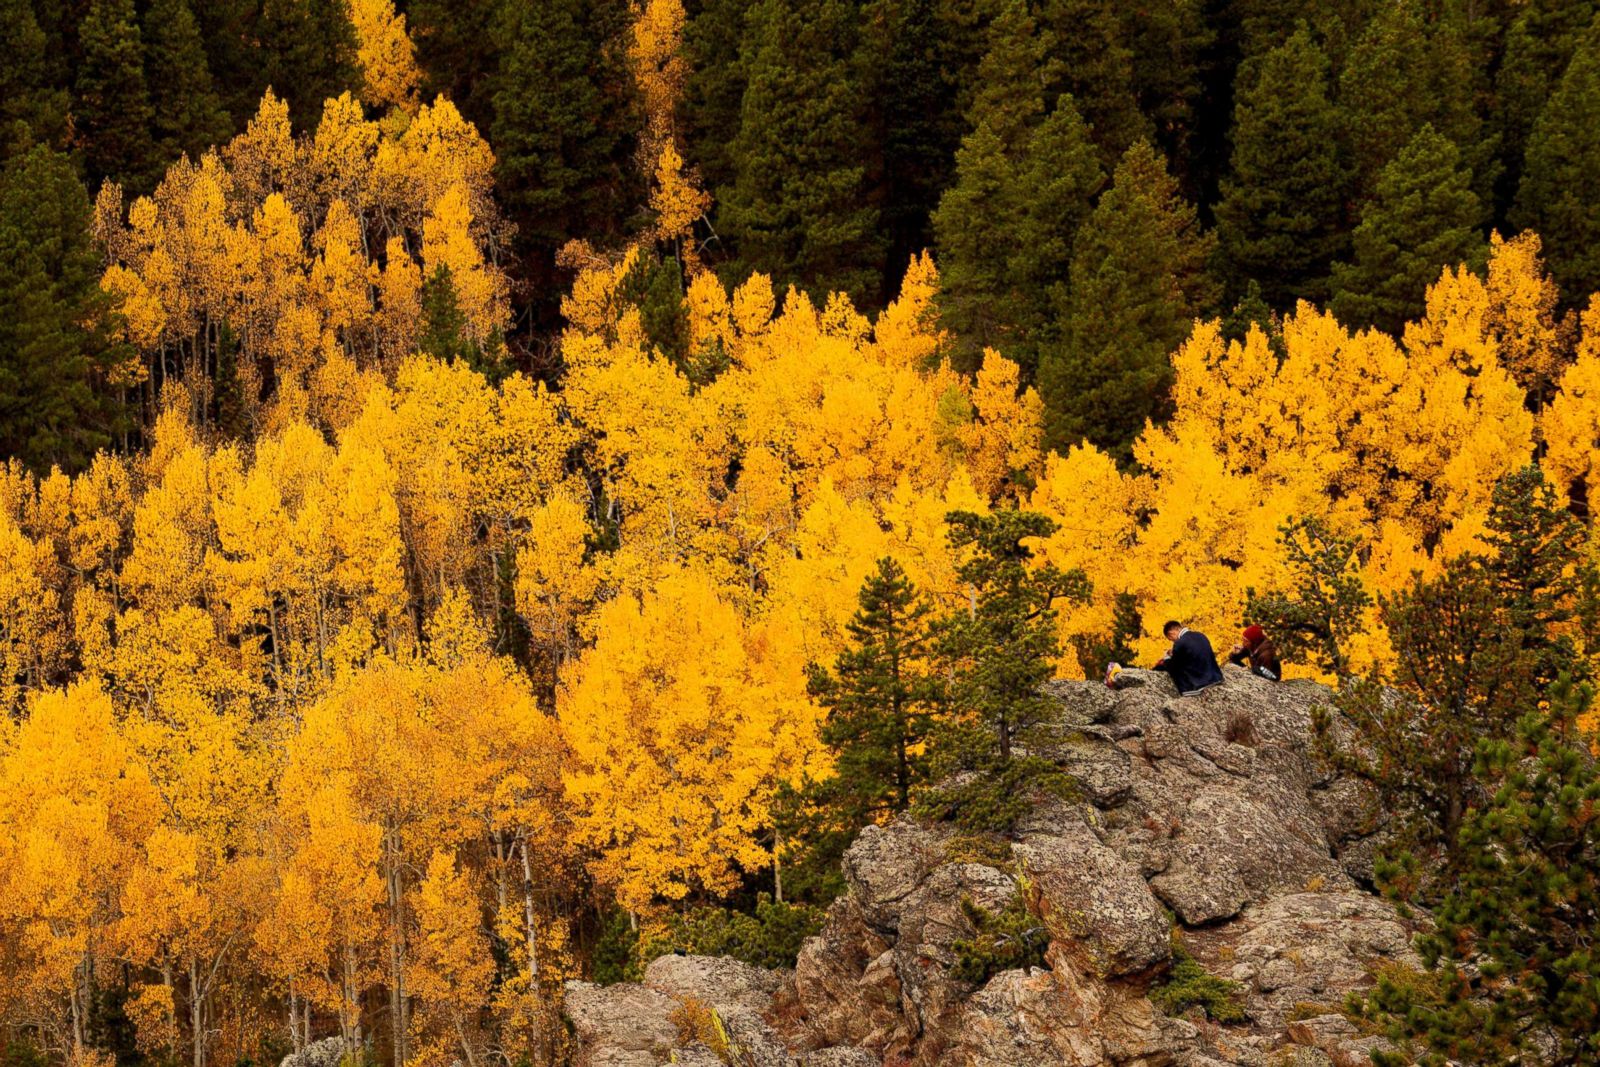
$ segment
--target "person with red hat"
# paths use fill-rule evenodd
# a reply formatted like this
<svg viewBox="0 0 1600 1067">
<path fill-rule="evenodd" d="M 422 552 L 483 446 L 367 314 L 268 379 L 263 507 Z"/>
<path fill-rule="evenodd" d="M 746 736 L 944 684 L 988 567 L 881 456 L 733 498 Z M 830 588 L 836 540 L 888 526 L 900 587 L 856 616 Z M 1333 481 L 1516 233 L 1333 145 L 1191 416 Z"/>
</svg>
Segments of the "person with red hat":
<svg viewBox="0 0 1600 1067">
<path fill-rule="evenodd" d="M 1252 624 L 1243 630 L 1240 642 L 1234 646 L 1229 655 L 1229 662 L 1249 669 L 1252 673 L 1273 681 L 1281 680 L 1281 668 L 1274 644 L 1266 635 L 1264 629 L 1259 625 Z"/>
</svg>

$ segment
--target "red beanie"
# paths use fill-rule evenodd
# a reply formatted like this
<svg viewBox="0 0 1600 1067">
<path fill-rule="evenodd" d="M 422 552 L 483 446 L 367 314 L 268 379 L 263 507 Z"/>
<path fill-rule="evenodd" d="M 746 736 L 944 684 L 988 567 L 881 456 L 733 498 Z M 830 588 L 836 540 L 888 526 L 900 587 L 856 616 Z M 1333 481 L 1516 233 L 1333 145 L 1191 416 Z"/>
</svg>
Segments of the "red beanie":
<svg viewBox="0 0 1600 1067">
<path fill-rule="evenodd" d="M 1265 633 L 1262 627 L 1258 625 L 1251 625 L 1243 631 L 1242 636 L 1245 643 L 1252 646 L 1256 645 L 1265 639 Z"/>
</svg>

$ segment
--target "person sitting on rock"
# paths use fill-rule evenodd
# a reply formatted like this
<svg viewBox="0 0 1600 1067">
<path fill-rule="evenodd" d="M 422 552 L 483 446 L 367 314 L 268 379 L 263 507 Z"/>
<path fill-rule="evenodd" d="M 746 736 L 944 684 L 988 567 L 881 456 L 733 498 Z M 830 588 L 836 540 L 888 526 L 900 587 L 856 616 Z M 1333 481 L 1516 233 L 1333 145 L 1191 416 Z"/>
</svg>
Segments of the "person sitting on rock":
<svg viewBox="0 0 1600 1067">
<path fill-rule="evenodd" d="M 1177 621 L 1167 621 L 1163 627 L 1163 633 L 1172 643 L 1170 650 L 1152 669 L 1169 673 L 1181 696 L 1189 696 L 1222 682 L 1223 678 L 1211 643 L 1202 633 L 1190 629 Z"/>
<path fill-rule="evenodd" d="M 1281 680 L 1281 669 L 1274 643 L 1267 637 L 1263 628 L 1253 624 L 1243 630 L 1240 642 L 1230 651 L 1229 662 L 1245 667 L 1258 676 L 1274 681 Z"/>
</svg>

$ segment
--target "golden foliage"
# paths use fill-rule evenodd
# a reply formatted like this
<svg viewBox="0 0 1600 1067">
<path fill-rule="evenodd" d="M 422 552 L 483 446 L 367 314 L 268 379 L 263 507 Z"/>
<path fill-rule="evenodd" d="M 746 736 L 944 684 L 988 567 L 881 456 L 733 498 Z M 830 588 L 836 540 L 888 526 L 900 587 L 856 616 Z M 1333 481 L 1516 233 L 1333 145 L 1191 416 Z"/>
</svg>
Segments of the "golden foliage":
<svg viewBox="0 0 1600 1067">
<path fill-rule="evenodd" d="M 1040 400 L 1005 353 L 989 351 L 973 377 L 950 369 L 932 258 L 913 259 L 898 299 L 872 320 L 838 296 L 818 304 L 757 274 L 734 288 L 689 269 L 678 353 L 651 336 L 626 284 L 651 249 L 587 261 L 565 298 L 559 386 L 418 356 L 423 278 L 448 266 L 472 337 L 484 342 L 508 324 L 489 148 L 446 100 L 377 124 L 348 96 L 328 102 L 316 130 L 296 139 L 284 104 L 269 94 L 245 132 L 220 151 L 174 165 L 154 194 L 124 208 L 114 187 L 102 192 L 95 221 L 156 421 L 142 455 L 101 458 L 77 476 L 0 472 L 0 1019 L 29 1018 L 61 1049 L 90 1055 L 75 1028 L 97 968 L 118 961 L 138 972 L 127 1008 L 151 1054 L 198 1056 L 245 1025 L 249 997 L 281 997 L 360 1037 L 379 993 L 403 982 L 411 1004 L 405 1030 L 419 1059 L 554 1058 L 560 1038 L 550 1000 L 576 969 L 572 920 L 587 886 L 645 916 L 727 891 L 771 864 L 770 806 L 780 782 L 826 769 L 802 668 L 838 653 L 862 578 L 887 554 L 940 606 L 962 602 L 944 515 L 1022 503 L 1057 520 L 1041 557 L 1092 578 L 1094 598 L 1062 612 L 1063 637 L 1103 634 L 1118 594 L 1133 594 L 1146 620 L 1178 616 L 1219 638 L 1240 622 L 1247 593 L 1282 581 L 1276 531 L 1291 516 L 1314 515 L 1363 540 L 1362 578 L 1383 592 L 1477 542 L 1495 479 L 1534 457 L 1536 427 L 1547 474 L 1575 500 L 1591 492 L 1600 421 L 1600 307 L 1564 334 L 1532 234 L 1496 241 L 1486 278 L 1449 269 L 1401 337 L 1350 330 L 1308 304 L 1282 322 L 1282 359 L 1259 330 L 1233 342 L 1209 321 L 1174 352 L 1173 418 L 1141 436 L 1129 468 L 1090 447 L 1040 453 Z M 629 49 L 655 133 L 657 241 L 682 242 L 705 205 L 672 140 L 683 9 L 673 0 L 641 3 Z M 405 73 L 364 54 L 367 99 L 409 108 Z M 363 46 L 404 29 L 389 3 L 362 1 Z M 1362 666 L 1392 655 L 1377 628 L 1355 653 Z"/>
</svg>

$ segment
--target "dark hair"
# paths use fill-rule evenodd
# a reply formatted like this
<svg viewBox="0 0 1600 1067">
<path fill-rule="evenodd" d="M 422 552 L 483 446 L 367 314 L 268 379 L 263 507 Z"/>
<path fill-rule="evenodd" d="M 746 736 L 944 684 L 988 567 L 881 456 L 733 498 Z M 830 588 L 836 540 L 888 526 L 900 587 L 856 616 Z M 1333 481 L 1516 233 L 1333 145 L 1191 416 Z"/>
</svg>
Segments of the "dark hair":
<svg viewBox="0 0 1600 1067">
<path fill-rule="evenodd" d="M 1181 629 L 1183 624 L 1175 620 L 1169 620 L 1163 624 L 1161 631 L 1163 635 L 1174 629 Z"/>
</svg>

